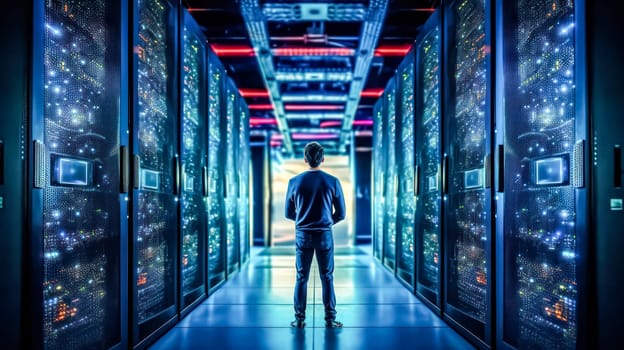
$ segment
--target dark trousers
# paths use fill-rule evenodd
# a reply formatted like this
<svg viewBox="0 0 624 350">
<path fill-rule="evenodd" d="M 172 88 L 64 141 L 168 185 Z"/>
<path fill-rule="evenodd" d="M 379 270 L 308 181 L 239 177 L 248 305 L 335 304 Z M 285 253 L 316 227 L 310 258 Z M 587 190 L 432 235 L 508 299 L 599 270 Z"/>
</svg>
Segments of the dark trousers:
<svg viewBox="0 0 624 350">
<path fill-rule="evenodd" d="M 317 263 L 321 281 L 323 302 L 325 310 L 325 321 L 333 321 L 336 317 L 336 303 L 333 283 L 334 261 L 334 257 L 333 236 L 331 231 L 309 233 L 297 232 L 296 247 L 296 267 L 297 273 L 294 294 L 294 307 L 296 319 L 301 320 L 305 319 L 305 315 L 307 294 L 307 286 L 313 257 L 316 252 Z"/>
</svg>

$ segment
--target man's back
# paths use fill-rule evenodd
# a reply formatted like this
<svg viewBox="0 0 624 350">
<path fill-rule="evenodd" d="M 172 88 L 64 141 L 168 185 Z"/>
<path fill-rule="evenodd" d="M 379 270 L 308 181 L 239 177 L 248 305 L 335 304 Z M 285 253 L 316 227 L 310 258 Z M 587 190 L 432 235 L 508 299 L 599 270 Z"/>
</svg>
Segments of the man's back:
<svg viewBox="0 0 624 350">
<path fill-rule="evenodd" d="M 298 175 L 292 178 L 289 182 L 286 198 L 286 217 L 295 221 L 296 230 L 301 232 L 312 231 L 324 231 L 331 230 L 332 226 L 341 220 L 345 218 L 345 207 L 341 184 L 337 178 L 320 170 L 309 170 Z"/>
</svg>

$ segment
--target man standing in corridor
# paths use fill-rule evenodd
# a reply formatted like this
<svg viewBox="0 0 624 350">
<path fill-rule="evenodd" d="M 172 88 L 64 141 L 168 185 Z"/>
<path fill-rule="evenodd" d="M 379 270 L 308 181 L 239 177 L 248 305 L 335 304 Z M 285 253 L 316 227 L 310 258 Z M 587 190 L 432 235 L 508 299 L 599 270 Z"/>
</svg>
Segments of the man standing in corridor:
<svg viewBox="0 0 624 350">
<path fill-rule="evenodd" d="M 285 205 L 286 217 L 295 221 L 296 237 L 296 268 L 297 272 L 294 297 L 295 320 L 290 323 L 292 327 L 301 328 L 305 326 L 305 316 L 307 292 L 307 284 L 309 277 L 312 260 L 315 252 L 321 281 L 326 327 L 331 328 L 342 328 L 342 323 L 336 321 L 336 303 L 333 283 L 334 261 L 333 226 L 345 218 L 345 204 L 341 184 L 337 178 L 320 170 L 320 166 L 324 161 L 324 149 L 318 142 L 312 142 L 306 145 L 304 152 L 304 160 L 310 166 L 308 170 L 290 179 L 286 196 Z"/>
</svg>

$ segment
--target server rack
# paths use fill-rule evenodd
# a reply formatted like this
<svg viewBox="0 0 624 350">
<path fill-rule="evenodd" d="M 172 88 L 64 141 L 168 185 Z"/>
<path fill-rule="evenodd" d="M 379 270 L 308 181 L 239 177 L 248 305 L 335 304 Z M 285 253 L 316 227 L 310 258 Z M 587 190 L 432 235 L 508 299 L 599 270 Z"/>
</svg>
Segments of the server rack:
<svg viewBox="0 0 624 350">
<path fill-rule="evenodd" d="M 620 87 L 624 78 L 624 70 L 621 65 L 624 59 L 624 43 L 618 38 L 614 38 L 613 33 L 618 33 L 622 20 L 621 13 L 615 10 L 620 2 L 611 0 L 597 2 L 585 1 L 577 4 L 585 15 L 586 23 L 580 23 L 576 26 L 578 33 L 586 33 L 586 44 L 578 48 L 586 50 L 587 84 L 588 89 L 585 95 L 589 129 L 586 135 L 591 146 L 586 149 L 584 174 L 587 175 L 587 187 L 591 194 L 587 196 L 588 203 L 592 203 L 585 225 L 593 229 L 595 233 L 579 240 L 579 246 L 587 244 L 589 252 L 586 259 L 579 257 L 580 261 L 586 266 L 580 274 L 589 277 L 584 282 L 593 292 L 584 292 L 581 288 L 581 297 L 596 303 L 579 303 L 579 329 L 586 329 L 585 334 L 580 335 L 577 347 L 598 348 L 608 348 L 622 341 L 624 304 L 620 298 L 624 289 L 624 276 L 620 272 L 624 259 L 621 249 L 624 243 L 622 232 L 624 221 L 622 206 L 624 191 L 622 183 L 624 173 L 622 153 L 624 142 L 621 108 L 622 98 Z M 583 336 L 588 340 L 585 344 L 582 340 Z"/>
<path fill-rule="evenodd" d="M 128 142 L 124 137 L 126 115 L 123 110 L 125 90 L 123 86 L 124 24 L 126 20 L 125 1 L 76 1 L 69 4 L 58 1 L 35 1 L 32 8 L 32 29 L 25 32 L 32 34 L 30 57 L 22 57 L 30 66 L 30 89 L 19 91 L 26 100 L 21 103 L 30 106 L 29 114 L 9 116 L 20 127 L 5 131 L 15 133 L 20 140 L 18 150 L 12 138 L 7 138 L 14 160 L 27 161 L 28 173 L 22 200 L 28 207 L 26 224 L 17 238 L 25 234 L 28 282 L 23 283 L 28 301 L 23 303 L 27 320 L 22 344 L 26 347 L 57 349 L 71 347 L 123 348 L 127 345 L 126 322 L 126 266 L 123 257 L 126 253 L 126 206 L 121 193 L 125 184 L 119 179 L 121 148 Z M 9 196 L 10 204 L 19 202 Z"/>
<path fill-rule="evenodd" d="M 460 0 L 451 2 L 444 8 L 445 34 L 445 59 L 444 71 L 445 87 L 444 140 L 443 144 L 445 175 L 443 230 L 444 242 L 444 315 L 446 320 L 460 325 L 459 329 L 476 343 L 482 346 L 492 346 L 492 331 L 493 251 L 493 206 L 491 185 L 492 123 L 490 81 L 492 62 L 490 58 L 491 39 L 490 24 L 492 18 L 489 2 L 478 0 Z"/>
<path fill-rule="evenodd" d="M 225 119 L 223 135 L 226 139 L 226 147 L 224 163 L 225 209 L 225 236 L 226 258 L 226 271 L 228 276 L 238 270 L 239 266 L 239 226 L 237 208 L 239 192 L 238 153 L 239 148 L 238 131 L 239 127 L 238 92 L 232 79 L 228 77 L 225 84 L 224 106 L 225 110 Z"/>
<path fill-rule="evenodd" d="M 382 261 L 383 257 L 384 222 L 383 218 L 385 213 L 384 206 L 384 187 L 385 162 L 384 149 L 383 145 L 385 140 L 384 131 L 385 122 L 383 117 L 384 111 L 384 97 L 382 95 L 375 104 L 373 112 L 373 122 L 374 126 L 373 141 L 373 170 L 372 179 L 373 197 L 372 201 L 373 225 L 373 255 Z"/>
<path fill-rule="evenodd" d="M 239 132 L 238 130 L 239 142 L 238 153 L 239 159 L 237 168 L 239 173 L 239 197 L 238 201 L 239 231 L 239 235 L 240 267 L 248 261 L 250 253 L 250 235 L 251 231 L 250 200 L 250 171 L 251 155 L 249 143 L 249 131 L 250 127 L 249 118 L 250 115 L 248 106 L 243 97 L 238 95 L 239 107 Z"/>
<path fill-rule="evenodd" d="M 441 145 L 442 122 L 441 118 L 442 112 L 441 100 L 442 92 L 441 70 L 442 64 L 442 35 L 441 14 L 439 10 L 434 12 L 424 26 L 417 40 L 416 55 L 416 86 L 419 86 L 415 98 L 416 150 L 416 163 L 418 170 L 416 230 L 416 266 L 417 270 L 415 290 L 433 309 L 439 312 L 441 308 L 442 270 L 442 242 L 441 238 L 442 226 L 441 217 L 442 213 L 443 169 L 441 165 L 443 159 Z"/>
<path fill-rule="evenodd" d="M 209 292 L 225 281 L 225 249 L 224 238 L 225 226 L 223 196 L 225 192 L 224 183 L 224 161 L 225 143 L 222 123 L 224 112 L 224 90 L 226 77 L 224 68 L 212 49 L 208 46 L 208 93 L 207 97 L 208 105 L 208 174 L 208 249 L 207 253 L 208 263 L 207 276 Z"/>
<path fill-rule="evenodd" d="M 4 347 L 12 349 L 23 348 L 32 348 L 23 333 L 30 330 L 37 321 L 30 319 L 29 314 L 22 309 L 22 304 L 34 300 L 41 300 L 39 296 L 32 296 L 27 291 L 32 291 L 34 286 L 30 286 L 23 270 L 15 267 L 26 265 L 29 247 L 24 236 L 24 232 L 31 232 L 28 206 L 30 205 L 26 193 L 30 192 L 28 172 L 28 165 L 31 158 L 29 153 L 30 103 L 30 83 L 29 74 L 34 60 L 31 56 L 33 37 L 32 22 L 33 2 L 25 4 L 6 4 L 0 14 L 0 30 L 4 33 L 12 33 L 2 38 L 0 46 L 3 53 L 0 57 L 1 66 L 11 68 L 0 71 L 0 83 L 1 89 L 0 100 L 5 114 L 0 119 L 0 221 L 3 227 L 3 233 L 0 237 L 0 245 L 3 249 L 0 255 L 0 275 L 4 277 L 0 292 L 3 297 L 3 302 L 0 306 L 0 313 L 12 317 L 4 317 L 0 324 L 0 335 Z M 41 309 L 42 302 L 35 302 L 36 309 Z M 38 273 L 30 277 L 35 279 Z M 34 285 L 40 290 L 40 285 Z"/>
<path fill-rule="evenodd" d="M 165 0 L 148 0 L 134 3 L 132 7 L 133 39 L 132 80 L 132 125 L 133 185 L 131 208 L 132 245 L 130 251 L 131 265 L 131 313 L 132 345 L 142 347 L 151 341 L 177 320 L 178 298 L 178 238 L 180 181 L 178 139 L 178 62 L 179 17 L 177 5 Z"/>
<path fill-rule="evenodd" d="M 499 163 L 498 167 L 497 284 L 497 348 L 532 348 L 572 349 L 586 347 L 586 333 L 578 329 L 585 316 L 580 311 L 590 300 L 585 293 L 587 286 L 583 273 L 588 248 L 586 164 L 590 164 L 585 149 L 589 126 L 585 107 L 587 94 L 585 80 L 584 23 L 585 1 L 544 1 L 533 0 L 498 4 L 497 12 L 499 33 L 497 63 L 498 106 L 497 112 Z"/>
<path fill-rule="evenodd" d="M 180 256 L 180 314 L 184 315 L 206 296 L 206 245 L 207 224 L 206 208 L 207 184 L 206 126 L 207 68 L 205 38 L 196 22 L 186 10 L 182 10 L 180 20 L 182 26 L 180 42 L 181 48 L 180 91 L 181 95 L 180 112 L 180 147 L 181 181 L 180 208 Z"/>
<path fill-rule="evenodd" d="M 384 93 L 384 101 L 385 105 L 384 110 L 384 120 L 386 127 L 385 131 L 384 156 L 386 160 L 385 165 L 386 172 L 383 180 L 385 184 L 384 204 L 384 226 L 383 263 L 394 272 L 396 268 L 396 227 L 397 207 L 398 185 L 398 173 L 396 157 L 396 137 L 397 133 L 396 112 L 396 81 L 393 76 L 387 84 Z"/>
<path fill-rule="evenodd" d="M 397 275 L 412 291 L 414 284 L 414 264 L 415 260 L 414 249 L 415 245 L 414 238 L 416 207 L 416 193 L 415 189 L 417 178 L 415 163 L 414 144 L 415 131 L 414 114 L 414 98 L 415 94 L 414 73 L 415 49 L 412 47 L 397 70 L 397 99 L 398 115 L 397 119 L 398 131 L 396 140 L 398 171 L 398 187 L 397 242 Z"/>
</svg>

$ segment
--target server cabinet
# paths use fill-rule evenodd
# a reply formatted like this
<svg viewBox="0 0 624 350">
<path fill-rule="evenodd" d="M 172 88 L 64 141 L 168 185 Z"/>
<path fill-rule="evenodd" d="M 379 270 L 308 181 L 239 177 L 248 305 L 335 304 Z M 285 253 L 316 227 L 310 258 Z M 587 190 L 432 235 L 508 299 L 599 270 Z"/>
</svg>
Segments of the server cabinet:
<svg viewBox="0 0 624 350">
<path fill-rule="evenodd" d="M 125 134 L 125 116 L 120 105 L 126 92 L 122 87 L 123 26 L 125 21 L 124 4 L 120 1 L 66 1 L 34 1 L 32 40 L 32 61 L 25 57 L 24 61 L 31 63 L 30 115 L 12 116 L 22 120 L 21 128 L 6 130 L 31 140 L 10 156 L 28 160 L 29 223 L 24 231 L 29 246 L 29 284 L 25 288 L 29 302 L 23 304 L 29 317 L 24 345 L 29 348 L 63 349 L 68 348 L 101 348 L 124 347 L 126 342 L 125 265 L 122 258 L 125 254 L 125 205 L 120 190 L 120 147 L 126 140 L 120 135 Z"/>
<path fill-rule="evenodd" d="M 612 347 L 622 341 L 624 303 L 621 298 L 624 288 L 624 276 L 621 272 L 624 260 L 621 248 L 624 244 L 622 229 L 624 225 L 624 211 L 621 204 L 624 197 L 624 188 L 621 183 L 624 178 L 622 151 L 624 143 L 624 124 L 621 117 L 622 92 L 620 87 L 624 78 L 624 69 L 620 66 L 624 60 L 624 42 L 611 35 L 620 31 L 622 20 L 621 13 L 615 10 L 620 2 L 610 0 L 596 2 L 586 1 L 575 6 L 585 6 L 587 33 L 587 68 L 588 102 L 587 107 L 591 129 L 589 133 L 591 144 L 587 153 L 591 153 L 591 157 L 585 157 L 587 164 L 585 172 L 590 171 L 591 186 L 587 189 L 592 193 L 588 201 L 593 206 L 588 214 L 591 219 L 590 227 L 597 233 L 590 235 L 592 240 L 590 256 L 595 263 L 589 265 L 584 271 L 592 271 L 591 275 L 595 282 L 591 284 L 587 281 L 596 290 L 595 297 L 596 303 L 579 303 L 579 315 L 583 315 L 585 311 L 591 311 L 589 317 L 579 317 L 579 329 L 587 329 L 586 333 L 592 334 L 595 338 L 583 343 L 581 334 L 577 343 L 578 348 L 583 347 L 600 349 Z M 583 24 L 577 22 L 577 30 L 582 31 Z"/>
<path fill-rule="evenodd" d="M 386 172 L 383 180 L 385 184 L 385 191 L 384 198 L 385 202 L 384 215 L 384 224 L 383 263 L 393 271 L 395 271 L 396 265 L 396 227 L 397 207 L 398 185 L 398 176 L 396 150 L 396 137 L 397 133 L 396 112 L 396 81 L 394 77 L 387 83 L 384 94 L 385 99 L 384 116 L 386 127 L 385 131 L 384 156 L 386 160 L 385 165 Z"/>
<path fill-rule="evenodd" d="M 384 110 L 384 96 L 382 95 L 375 104 L 373 112 L 373 123 L 374 127 L 373 140 L 373 170 L 372 179 L 373 197 L 372 201 L 373 223 L 373 255 L 381 261 L 383 259 L 384 219 L 384 187 L 385 166 L 384 145 L 384 120 L 383 116 Z"/>
<path fill-rule="evenodd" d="M 249 109 L 243 97 L 239 95 L 238 99 L 239 103 L 239 129 L 238 133 L 239 137 L 238 157 L 239 187 L 238 212 L 239 225 L 240 261 L 241 266 L 249 259 L 250 251 L 250 223 L 251 219 L 250 214 L 250 169 L 251 155 L 249 143 L 249 131 L 250 127 L 249 120 Z"/>
<path fill-rule="evenodd" d="M 500 50 L 498 77 L 502 94 L 496 101 L 501 104 L 498 119 L 503 135 L 500 144 L 499 190 L 499 217 L 501 221 L 498 234 L 497 299 L 497 343 L 499 347 L 561 349 L 573 349 L 578 346 L 579 324 L 579 307 L 592 300 L 579 298 L 583 285 L 580 272 L 583 267 L 579 262 L 587 251 L 579 242 L 587 240 L 585 225 L 586 190 L 584 186 L 583 168 L 586 127 L 586 114 L 584 108 L 583 52 L 578 46 L 582 41 L 584 28 L 581 22 L 584 15 L 584 2 L 524 0 L 517 2 L 500 4 L 499 15 Z"/>
<path fill-rule="evenodd" d="M 3 282 L 0 286 L 0 295 L 4 296 L 0 309 L 0 314 L 12 316 L 3 318 L 0 322 L 0 345 L 4 348 L 14 349 L 23 348 L 32 348 L 23 333 L 29 328 L 25 326 L 33 323 L 21 308 L 25 300 L 33 300 L 26 291 L 31 290 L 24 273 L 24 268 L 15 268 L 24 265 L 28 251 L 24 233 L 29 231 L 27 186 L 29 186 L 27 165 L 30 159 L 26 148 L 29 143 L 27 131 L 31 123 L 28 117 L 30 102 L 29 88 L 30 84 L 28 77 L 33 61 L 30 57 L 32 42 L 32 1 L 25 4 L 9 4 L 4 6 L 0 16 L 0 31 L 4 33 L 0 47 L 3 53 L 0 57 L 1 66 L 12 68 L 0 70 L 0 103 L 3 107 L 3 115 L 0 119 L 0 219 L 3 229 L 0 239 L 0 274 L 3 278 Z M 40 296 L 36 296 L 38 302 L 34 303 L 38 309 L 42 304 Z M 30 275 L 34 280 L 40 273 Z M 34 283 L 40 288 L 39 281 Z"/>
<path fill-rule="evenodd" d="M 225 120 L 223 134 L 225 138 L 225 148 L 224 170 L 225 176 L 224 180 L 225 192 L 224 198 L 225 204 L 225 235 L 226 257 L 226 270 L 228 275 L 236 271 L 239 266 L 239 248 L 238 238 L 239 234 L 238 227 L 239 225 L 237 208 L 239 184 L 238 161 L 237 155 L 239 150 L 238 130 L 239 128 L 238 92 L 232 79 L 228 77 L 226 80 L 225 95 Z"/>
<path fill-rule="evenodd" d="M 491 147 L 490 77 L 491 71 L 490 49 L 491 45 L 489 26 L 490 20 L 489 2 L 481 0 L 461 0 L 450 3 L 445 9 L 445 25 L 446 61 L 444 67 L 445 89 L 444 136 L 444 163 L 447 168 L 445 172 L 444 231 L 445 282 L 444 313 L 451 322 L 456 322 L 480 343 L 491 344 L 492 252 L 492 238 Z"/>
<path fill-rule="evenodd" d="M 131 272 L 132 308 L 131 312 L 133 345 L 142 346 L 154 337 L 177 318 L 178 206 L 179 187 L 178 128 L 178 79 L 177 72 L 178 56 L 178 8 L 167 0 L 135 1 L 133 8 L 133 43 L 134 53 L 132 63 L 133 106 L 132 125 L 133 151 L 133 178 Z"/>
<path fill-rule="evenodd" d="M 416 221 L 417 252 L 416 259 L 417 270 L 416 291 L 435 308 L 439 310 L 440 306 L 441 274 L 441 214 L 442 179 L 441 128 L 441 63 L 442 38 L 440 18 L 440 11 L 435 11 L 423 28 L 417 40 L 416 55 L 416 86 L 420 87 L 416 91 L 415 111 L 416 135 L 416 163 L 419 169 L 418 184 L 418 199 Z"/>
<path fill-rule="evenodd" d="M 182 28 L 181 33 L 181 69 L 180 73 L 181 115 L 180 157 L 181 163 L 180 226 L 180 288 L 181 292 L 180 307 L 182 315 L 206 294 L 206 222 L 207 218 L 205 197 L 207 193 L 206 118 L 207 76 L 205 39 L 198 25 L 186 10 L 181 10 L 181 17 Z"/>
<path fill-rule="evenodd" d="M 208 46 L 208 94 L 207 98 L 208 104 L 208 172 L 208 249 L 207 253 L 208 263 L 208 288 L 212 290 L 225 280 L 225 245 L 223 244 L 225 228 L 223 197 L 224 192 L 223 177 L 224 170 L 223 165 L 223 157 L 225 141 L 222 136 L 223 103 L 225 71 L 214 52 Z"/>
<path fill-rule="evenodd" d="M 416 209 L 415 148 L 414 138 L 415 134 L 414 113 L 414 68 L 415 50 L 411 49 L 397 70 L 397 91 L 398 113 L 397 122 L 399 129 L 396 140 L 398 171 L 398 199 L 397 230 L 398 235 L 397 256 L 397 276 L 411 288 L 413 288 L 414 264 L 415 260 L 414 249 L 414 234 Z"/>
</svg>

